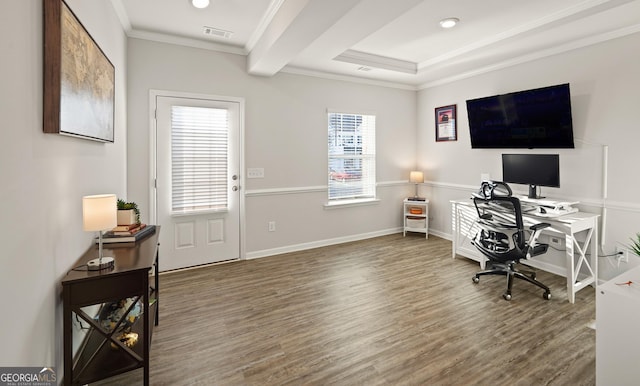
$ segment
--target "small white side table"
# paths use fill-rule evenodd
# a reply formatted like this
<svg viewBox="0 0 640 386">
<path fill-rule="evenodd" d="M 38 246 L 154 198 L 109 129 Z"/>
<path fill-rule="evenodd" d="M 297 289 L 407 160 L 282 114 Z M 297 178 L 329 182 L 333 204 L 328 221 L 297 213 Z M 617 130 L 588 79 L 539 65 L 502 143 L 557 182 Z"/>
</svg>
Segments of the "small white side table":
<svg viewBox="0 0 640 386">
<path fill-rule="evenodd" d="M 428 206 L 429 202 L 428 198 L 423 201 L 412 200 L 408 198 L 403 201 L 403 236 L 406 236 L 406 232 L 413 232 L 424 233 L 426 238 L 428 238 L 428 227 L 429 223 Z"/>
</svg>

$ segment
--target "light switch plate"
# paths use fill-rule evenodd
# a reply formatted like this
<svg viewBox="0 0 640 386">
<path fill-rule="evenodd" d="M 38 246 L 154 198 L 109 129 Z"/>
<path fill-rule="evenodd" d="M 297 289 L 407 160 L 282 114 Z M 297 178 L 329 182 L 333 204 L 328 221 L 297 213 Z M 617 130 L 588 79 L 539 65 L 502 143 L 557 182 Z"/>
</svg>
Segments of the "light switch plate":
<svg viewBox="0 0 640 386">
<path fill-rule="evenodd" d="M 248 168 L 247 171 L 247 178 L 251 179 L 254 178 L 264 178 L 264 168 Z"/>
</svg>

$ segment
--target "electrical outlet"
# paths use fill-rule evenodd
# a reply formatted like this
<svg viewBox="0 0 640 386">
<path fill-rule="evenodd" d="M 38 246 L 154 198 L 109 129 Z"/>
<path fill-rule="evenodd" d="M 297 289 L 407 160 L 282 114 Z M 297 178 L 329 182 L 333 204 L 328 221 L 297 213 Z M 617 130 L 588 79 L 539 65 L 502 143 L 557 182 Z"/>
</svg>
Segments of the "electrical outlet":
<svg viewBox="0 0 640 386">
<path fill-rule="evenodd" d="M 268 224 L 268 231 L 271 232 L 275 232 L 276 230 L 276 222 L 274 221 L 269 221 Z"/>
<path fill-rule="evenodd" d="M 616 250 L 617 256 L 616 254 L 616 259 L 623 262 L 628 263 L 628 251 L 626 247 L 620 246 L 616 246 Z"/>
<path fill-rule="evenodd" d="M 562 239 L 557 237 L 550 237 L 550 244 L 551 244 L 559 248 L 562 246 Z"/>
</svg>

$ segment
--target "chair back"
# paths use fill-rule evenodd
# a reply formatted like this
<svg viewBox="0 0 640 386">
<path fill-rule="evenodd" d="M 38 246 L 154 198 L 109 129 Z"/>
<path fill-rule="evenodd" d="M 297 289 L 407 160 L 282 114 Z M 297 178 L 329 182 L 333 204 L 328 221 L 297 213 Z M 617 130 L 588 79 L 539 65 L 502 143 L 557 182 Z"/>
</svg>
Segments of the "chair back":
<svg viewBox="0 0 640 386">
<path fill-rule="evenodd" d="M 479 217 L 478 221 L 482 234 L 483 245 L 476 245 L 484 254 L 493 259 L 500 260 L 507 260 L 520 255 L 526 250 L 526 244 L 520 199 L 512 196 L 512 191 L 506 183 L 499 181 L 483 181 L 478 192 L 473 194 L 473 201 Z M 490 244 L 487 240 L 491 240 Z"/>
</svg>

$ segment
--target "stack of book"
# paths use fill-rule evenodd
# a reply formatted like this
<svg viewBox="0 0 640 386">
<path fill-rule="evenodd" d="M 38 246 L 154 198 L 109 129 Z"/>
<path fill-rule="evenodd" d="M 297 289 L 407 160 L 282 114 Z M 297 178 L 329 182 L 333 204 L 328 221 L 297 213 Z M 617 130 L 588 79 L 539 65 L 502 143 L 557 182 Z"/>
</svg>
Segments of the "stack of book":
<svg viewBox="0 0 640 386">
<path fill-rule="evenodd" d="M 110 231 L 104 233 L 102 237 L 103 243 L 120 243 L 135 242 L 155 232 L 155 225 L 137 224 L 132 224 L 130 225 L 122 225 L 116 227 Z M 96 237 L 96 243 L 99 241 Z"/>
</svg>

